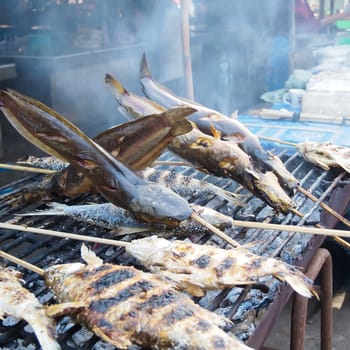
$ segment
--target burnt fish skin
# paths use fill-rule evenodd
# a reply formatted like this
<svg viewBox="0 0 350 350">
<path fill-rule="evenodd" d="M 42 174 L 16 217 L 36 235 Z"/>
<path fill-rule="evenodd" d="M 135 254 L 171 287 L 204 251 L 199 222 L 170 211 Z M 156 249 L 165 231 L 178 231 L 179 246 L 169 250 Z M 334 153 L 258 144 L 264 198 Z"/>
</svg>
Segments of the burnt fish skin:
<svg viewBox="0 0 350 350">
<path fill-rule="evenodd" d="M 104 340 L 120 349 L 127 349 L 132 345 L 139 345 L 151 349 L 224 350 L 228 349 L 248 350 L 248 347 L 220 328 L 231 328 L 231 321 L 223 317 L 208 311 L 193 302 L 186 294 L 176 291 L 173 283 L 163 278 L 150 273 L 143 272 L 132 267 L 104 263 L 98 258 L 89 256 L 84 258 L 89 264 L 76 263 L 57 265 L 47 268 L 44 277 L 47 285 L 53 292 L 57 300 L 60 304 L 51 306 L 47 311 L 50 316 L 69 314 Z"/>
<path fill-rule="evenodd" d="M 185 200 L 171 191 L 157 184 L 148 182 L 144 180 L 124 164 L 114 158 L 100 146 L 89 138 L 73 124 L 51 109 L 38 101 L 31 99 L 22 98 L 21 94 L 4 91 L 0 91 L 0 108 L 9 121 L 26 139 L 46 152 L 67 161 L 85 175 L 95 187 L 99 193 L 105 197 L 109 202 L 129 210 L 138 218 L 147 222 L 162 223 L 173 226 L 190 217 L 193 210 Z"/>
<path fill-rule="evenodd" d="M 55 323 L 53 319 L 47 316 L 45 306 L 40 303 L 33 293 L 22 286 L 21 281 L 22 274 L 18 271 L 8 268 L 0 267 L 0 291 L 1 295 L 0 302 L 0 320 L 6 315 L 11 315 L 17 318 L 25 320 L 33 329 L 43 350 L 60 350 L 61 348 L 55 337 Z"/>
<path fill-rule="evenodd" d="M 215 128 L 212 128 L 213 136 L 204 133 L 197 128 L 193 128 L 191 132 L 176 137 L 169 145 L 169 149 L 178 155 L 210 173 L 220 177 L 226 177 L 234 180 L 241 184 L 255 195 L 264 201 L 276 210 L 286 213 L 293 207 L 293 203 L 291 199 L 285 192 L 279 183 L 277 177 L 271 172 L 264 173 L 254 167 L 253 163 L 249 156 L 235 143 L 222 140 Z M 145 113 L 149 114 L 164 111 L 164 108 L 152 101 L 128 92 L 119 82 L 107 73 L 105 80 L 112 92 L 115 98 L 125 113 L 129 113 L 134 118 L 140 118 Z"/>
<path fill-rule="evenodd" d="M 157 159 L 164 150 L 167 145 L 174 137 L 188 132 L 192 130 L 192 126 L 185 118 L 196 110 L 195 109 L 186 107 L 181 107 L 168 110 L 163 110 L 161 114 L 153 115 L 149 115 L 134 121 L 115 126 L 97 135 L 93 140 L 110 153 L 120 161 L 134 170 L 141 170 L 150 165 Z M 53 175 L 46 177 L 43 182 L 33 188 L 23 191 L 20 202 L 30 202 L 44 198 L 49 199 L 53 196 L 62 196 L 71 197 L 83 193 L 96 191 L 91 182 L 84 174 L 75 167 L 71 165 L 64 170 Z M 11 94 L 34 105 L 39 103 L 34 99 L 11 90 Z M 42 109 L 48 108 L 41 104 Z"/>
<path fill-rule="evenodd" d="M 273 171 L 279 179 L 282 185 L 290 190 L 295 189 L 298 185 L 298 181 L 286 168 L 281 160 L 276 156 L 270 152 L 264 150 L 261 145 L 257 136 L 253 134 L 250 130 L 237 120 L 233 118 L 230 118 L 217 111 L 204 106 L 200 104 L 175 95 L 173 92 L 153 79 L 149 69 L 145 54 L 144 54 L 141 61 L 140 76 L 141 85 L 144 93 L 147 97 L 166 108 L 171 108 L 175 106 L 186 106 L 194 108 L 198 110 L 190 116 L 189 120 L 193 121 L 201 131 L 211 135 L 211 130 L 213 126 L 221 135 L 222 139 L 231 142 L 238 144 L 247 154 L 251 156 L 258 165 L 265 171 Z"/>
</svg>

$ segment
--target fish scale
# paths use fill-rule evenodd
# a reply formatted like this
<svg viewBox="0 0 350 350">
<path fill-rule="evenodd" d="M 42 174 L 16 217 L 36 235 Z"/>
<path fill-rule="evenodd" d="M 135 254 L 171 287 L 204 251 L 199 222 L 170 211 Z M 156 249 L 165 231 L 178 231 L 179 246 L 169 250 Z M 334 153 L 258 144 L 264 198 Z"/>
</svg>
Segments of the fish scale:
<svg viewBox="0 0 350 350">
<path fill-rule="evenodd" d="M 85 256 L 90 254 L 89 265 L 78 263 L 55 265 L 46 269 L 44 276 L 47 284 L 53 292 L 57 301 L 63 303 L 51 306 L 47 312 L 51 315 L 57 315 L 69 312 L 104 340 L 122 349 L 127 349 L 130 345 L 135 344 L 154 349 L 183 349 L 196 350 L 233 349 L 246 350 L 251 349 L 223 330 L 232 327 L 231 321 L 213 313 L 194 303 L 186 294 L 176 291 L 174 283 L 153 274 L 140 271 L 132 267 L 108 264 L 104 264 L 99 260 L 95 262 L 91 252 L 86 252 Z"/>
</svg>

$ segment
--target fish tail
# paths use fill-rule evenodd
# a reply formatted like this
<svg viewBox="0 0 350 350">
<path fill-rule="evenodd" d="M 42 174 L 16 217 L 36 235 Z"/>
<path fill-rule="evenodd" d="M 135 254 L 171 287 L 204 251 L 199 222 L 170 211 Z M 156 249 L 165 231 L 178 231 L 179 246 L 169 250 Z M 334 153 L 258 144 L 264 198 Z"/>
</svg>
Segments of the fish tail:
<svg viewBox="0 0 350 350">
<path fill-rule="evenodd" d="M 146 59 L 146 55 L 147 54 L 143 53 L 141 61 L 140 70 L 140 75 L 141 79 L 146 78 L 152 78 L 148 64 L 147 60 Z"/>
<path fill-rule="evenodd" d="M 299 294 L 305 297 L 309 298 L 313 296 L 313 295 L 317 297 L 318 299 L 318 296 L 315 290 L 313 289 L 311 280 L 310 280 L 300 272 L 296 271 L 288 271 L 286 274 L 276 273 L 274 275 L 276 278 L 283 282 L 285 282 L 289 284 L 292 288 L 295 291 Z"/>
<path fill-rule="evenodd" d="M 130 94 L 122 84 L 112 76 L 111 75 L 107 73 L 105 76 L 105 83 L 109 85 L 113 88 L 121 95 L 130 95 Z"/>
<path fill-rule="evenodd" d="M 97 255 L 84 244 L 82 244 L 81 249 L 81 256 L 84 261 L 89 265 L 102 265 L 103 263 L 102 259 L 96 256 Z"/>
<path fill-rule="evenodd" d="M 55 330 L 54 324 L 51 321 L 45 317 L 41 318 L 42 319 L 37 318 L 34 320 L 30 320 L 29 324 L 30 324 L 33 329 L 34 332 L 37 337 L 42 349 L 45 350 L 61 350 L 61 348 L 54 336 Z"/>
<path fill-rule="evenodd" d="M 46 216 L 51 215 L 65 215 L 67 214 L 65 209 L 69 207 L 68 206 L 64 204 L 54 202 L 46 204 L 51 207 L 50 209 L 40 210 L 33 211 L 31 212 L 17 214 L 15 215 L 22 216 L 31 216 L 42 215 Z"/>
<path fill-rule="evenodd" d="M 178 107 L 180 108 L 176 108 L 170 109 L 164 112 L 164 116 L 167 122 L 171 128 L 171 133 L 174 137 L 175 136 L 181 135 L 190 132 L 192 129 L 192 124 L 184 118 L 197 111 L 193 108 L 185 107 Z"/>
<path fill-rule="evenodd" d="M 217 193 L 217 194 L 220 198 L 225 200 L 235 206 L 245 207 L 247 205 L 240 199 L 244 196 L 240 196 L 234 193 L 224 190 L 219 187 L 218 186 Z"/>
</svg>

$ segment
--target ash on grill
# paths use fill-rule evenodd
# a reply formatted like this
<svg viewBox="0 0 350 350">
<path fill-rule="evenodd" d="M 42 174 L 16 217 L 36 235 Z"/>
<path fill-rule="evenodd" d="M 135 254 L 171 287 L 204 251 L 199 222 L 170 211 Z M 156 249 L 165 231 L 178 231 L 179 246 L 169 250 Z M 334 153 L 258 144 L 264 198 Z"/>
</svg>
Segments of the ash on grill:
<svg viewBox="0 0 350 350">
<path fill-rule="evenodd" d="M 238 287 L 220 291 L 210 291 L 203 297 L 196 300 L 201 306 L 230 318 L 235 324 L 233 333 L 243 340 L 248 339 L 258 327 L 263 316 L 268 313 L 270 304 L 278 295 L 279 289 L 288 287 L 272 277 L 262 281 L 270 288 L 259 286 Z M 293 214 L 275 214 L 273 210 L 234 181 L 200 173 L 191 168 L 175 167 L 176 171 L 214 184 L 234 193 L 244 194 L 246 207 L 234 207 L 218 197 L 210 199 L 203 197 L 191 198 L 190 202 L 211 207 L 236 219 L 245 220 L 267 221 L 282 224 L 313 225 L 320 222 L 320 209 L 298 192 L 293 198 L 298 210 L 305 215 L 303 220 Z M 80 242 L 57 238 L 3 230 L 0 236 L 0 248 L 5 251 L 40 267 L 45 267 L 54 264 L 80 261 Z M 259 255 L 278 257 L 286 262 L 305 267 L 311 257 L 305 258 L 306 252 L 316 248 L 322 243 L 323 238 L 303 234 L 251 229 L 231 228 L 227 233 L 242 244 L 258 242 L 250 248 Z M 59 217 L 18 217 L 16 214 L 44 208 L 39 203 L 20 207 L 13 206 L 12 196 L 26 186 L 40 180 L 42 176 L 36 176 L 23 179 L 2 188 L 0 199 L 0 214 L 2 222 L 7 221 L 38 227 L 108 238 L 113 238 L 109 230 L 83 223 L 78 223 L 72 219 Z M 307 163 L 296 153 L 290 155 L 283 151 L 278 154 L 292 174 L 300 180 L 303 187 L 319 197 L 334 187 L 348 185 L 347 177 L 340 182 L 336 177 L 339 173 L 335 171 L 326 172 Z M 61 317 L 57 323 L 58 340 L 63 349 L 114 349 L 114 347 L 103 342 L 89 331 L 73 322 L 69 317 Z M 0 349 L 40 349 L 36 338 L 29 326 L 24 322 L 8 317 L 0 322 Z M 94 250 L 104 261 L 120 264 L 131 264 L 140 269 L 144 269 L 132 257 L 126 254 L 123 248 L 94 245 Z M 40 302 L 47 304 L 54 303 L 53 297 L 44 284 L 43 280 L 35 274 L 19 268 L 23 272 L 27 287 L 38 297 Z M 205 234 L 189 237 L 195 243 L 211 243 L 225 248 L 226 243 L 216 236 Z M 83 204 L 89 202 L 100 202 L 104 200 L 98 195 L 84 195 L 71 200 L 67 204 Z M 172 154 L 164 153 L 160 160 L 178 160 Z M 130 240 L 136 237 L 128 236 L 124 238 Z M 5 261 L 0 262 L 4 265 L 9 264 Z"/>
</svg>

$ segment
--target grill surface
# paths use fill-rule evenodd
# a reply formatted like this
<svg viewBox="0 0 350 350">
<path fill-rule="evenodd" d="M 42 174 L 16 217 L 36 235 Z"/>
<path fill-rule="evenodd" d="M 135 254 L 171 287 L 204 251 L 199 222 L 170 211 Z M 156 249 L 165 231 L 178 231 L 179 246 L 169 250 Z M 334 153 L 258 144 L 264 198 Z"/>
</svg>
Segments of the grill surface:
<svg viewBox="0 0 350 350">
<path fill-rule="evenodd" d="M 265 281 L 270 288 L 259 286 L 238 287 L 220 291 L 208 292 L 206 296 L 196 300 L 200 305 L 208 309 L 225 315 L 235 323 L 234 333 L 243 340 L 249 339 L 249 344 L 255 346 L 264 340 L 264 325 L 271 317 L 270 312 L 276 313 L 275 303 L 285 303 L 292 292 L 290 288 L 271 277 Z M 209 206 L 236 219 L 298 225 L 313 225 L 321 221 L 320 208 L 300 193 L 296 193 L 293 199 L 299 211 L 305 215 L 302 219 L 292 214 L 275 214 L 271 208 L 233 181 L 200 173 L 190 168 L 176 167 L 177 171 L 215 184 L 232 192 L 244 195 L 246 206 L 241 208 L 232 206 L 216 198 L 191 198 L 190 202 Z M 251 229 L 235 228 L 225 232 L 242 244 L 253 243 L 252 250 L 259 255 L 277 257 L 286 262 L 306 267 L 316 248 L 320 246 L 324 238 L 320 237 L 293 233 Z M 7 252 L 43 268 L 53 264 L 79 261 L 81 242 L 12 231 L 0 230 L 0 248 Z M 40 180 L 42 176 L 33 176 L 1 188 L 0 211 L 1 221 L 88 235 L 109 238 L 113 237 L 109 231 L 95 226 L 77 222 L 72 219 L 63 217 L 17 217 L 18 213 L 45 208 L 38 203 L 16 208 L 12 203 L 13 195 L 27 185 Z M 305 162 L 301 157 L 287 149 L 282 148 L 273 150 L 285 163 L 288 169 L 300 180 L 303 187 L 313 193 L 316 197 L 325 196 L 325 202 L 329 201 L 333 188 L 342 188 L 348 184 L 348 178 L 336 171 L 325 172 Z M 68 317 L 60 317 L 58 321 L 58 339 L 63 349 L 115 349 L 75 323 Z M 35 337 L 28 325 L 23 321 L 17 321 L 8 316 L 0 324 L 0 349 L 40 349 Z M 142 269 L 135 260 L 125 253 L 123 248 L 94 245 L 94 250 L 104 261 L 120 264 L 132 264 Z M 43 280 L 35 274 L 19 268 L 24 274 L 26 285 L 39 299 L 43 303 L 54 303 L 53 295 L 45 286 Z M 224 248 L 227 244 L 215 236 L 204 234 L 190 237 L 193 242 L 200 243 L 212 242 Z M 72 204 L 103 201 L 99 195 L 84 195 L 71 200 L 67 203 Z M 174 156 L 166 153 L 162 156 L 162 160 L 177 160 Z M 9 265 L 5 260 L 1 260 L 1 264 Z M 129 240 L 136 237 L 129 236 L 124 239 Z"/>
</svg>

